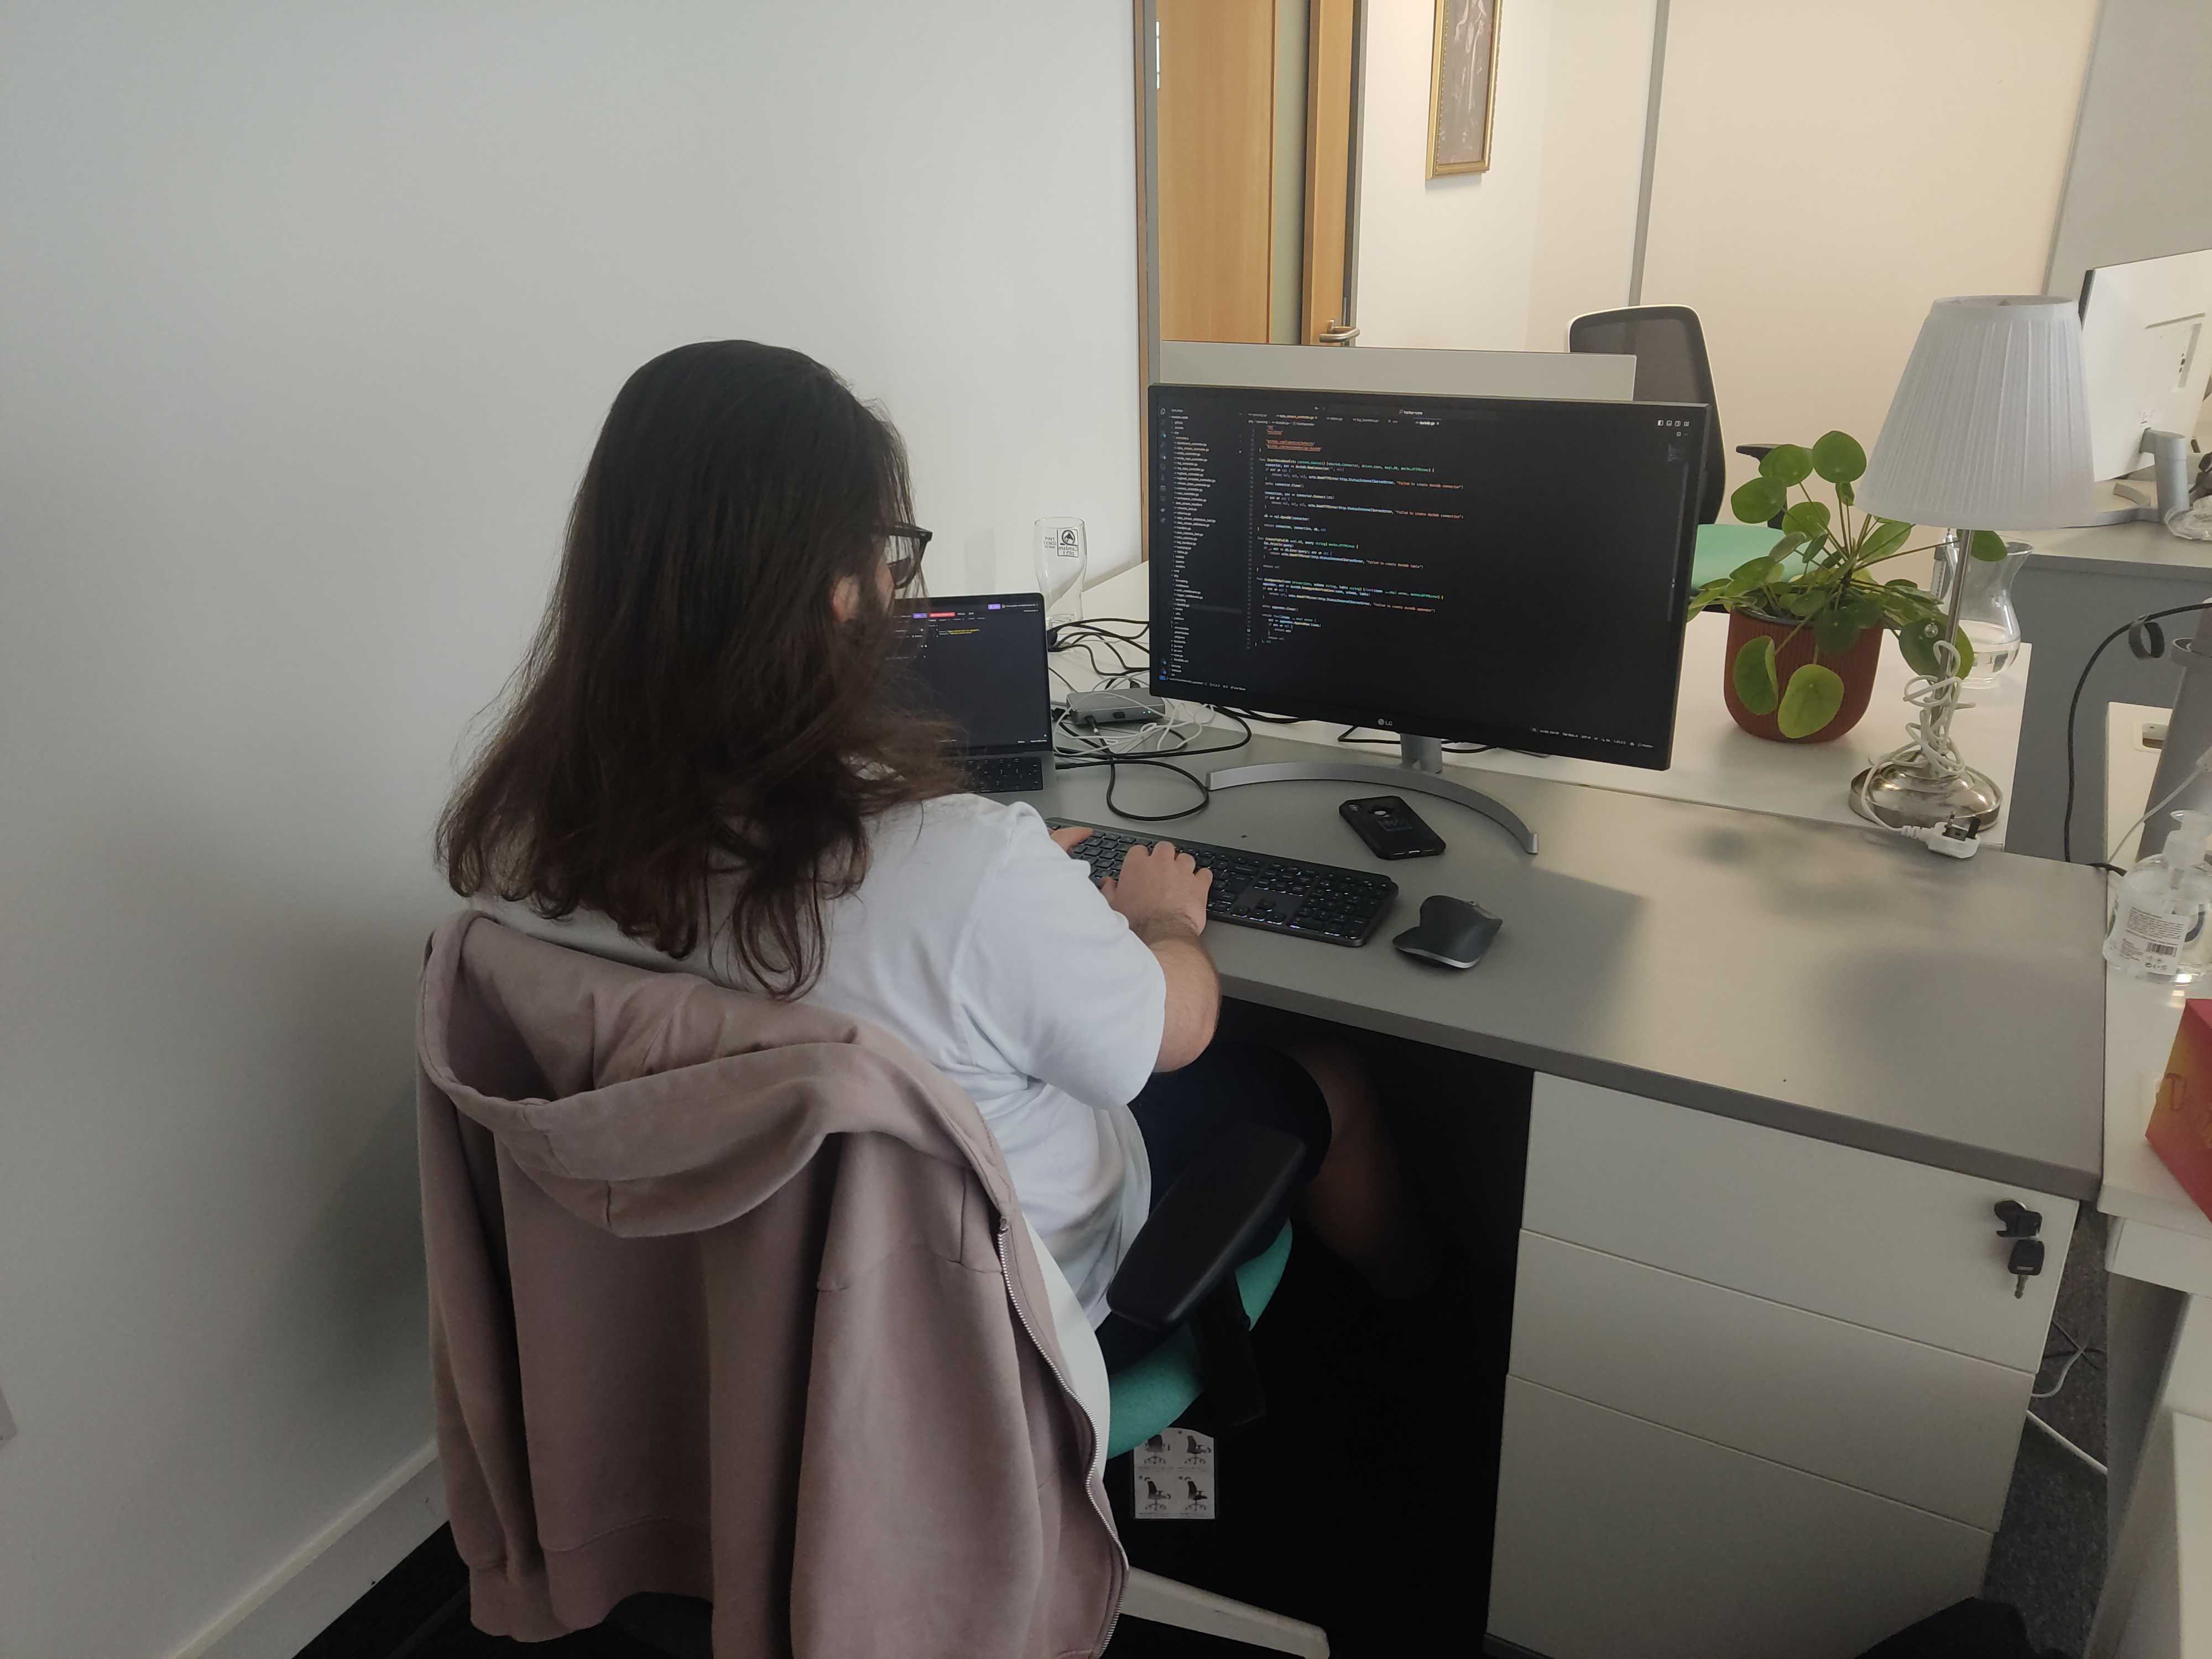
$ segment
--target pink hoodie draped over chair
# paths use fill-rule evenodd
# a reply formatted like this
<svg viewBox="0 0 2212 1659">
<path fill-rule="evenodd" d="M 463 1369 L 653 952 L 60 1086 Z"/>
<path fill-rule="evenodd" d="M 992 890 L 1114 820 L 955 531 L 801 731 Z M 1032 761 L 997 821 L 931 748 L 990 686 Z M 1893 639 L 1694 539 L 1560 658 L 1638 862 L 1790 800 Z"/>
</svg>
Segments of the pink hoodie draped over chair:
<svg viewBox="0 0 2212 1659">
<path fill-rule="evenodd" d="M 535 1641 L 595 1624 L 624 1595 L 653 1590 L 712 1599 L 716 1659 L 1094 1656 L 1104 1649 L 1127 1572 L 1096 1468 L 1096 1429 L 1067 1382 L 1043 1276 L 997 1146 L 967 1095 L 885 1033 L 822 1009 L 732 992 L 684 973 L 652 973 L 537 941 L 466 911 L 434 934 L 420 986 L 418 1101 L 437 1432 L 455 1540 L 471 1571 L 472 1617 L 484 1631 Z"/>
</svg>

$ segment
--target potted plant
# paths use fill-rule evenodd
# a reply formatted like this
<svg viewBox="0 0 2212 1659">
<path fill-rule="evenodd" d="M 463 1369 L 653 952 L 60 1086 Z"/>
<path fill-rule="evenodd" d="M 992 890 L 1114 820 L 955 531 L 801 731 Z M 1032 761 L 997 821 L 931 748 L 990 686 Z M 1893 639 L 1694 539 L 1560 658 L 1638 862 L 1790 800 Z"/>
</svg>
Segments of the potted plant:
<svg viewBox="0 0 2212 1659">
<path fill-rule="evenodd" d="M 1907 547 L 1914 526 L 1854 510 L 1853 485 L 1867 468 L 1865 451 L 1850 434 L 1832 430 L 1809 447 L 1779 444 L 1761 458 L 1759 474 L 1731 495 L 1731 511 L 1747 524 L 1779 520 L 1782 534 L 1771 550 L 1693 592 L 1688 613 L 1715 606 L 1731 614 L 1723 691 L 1730 713 L 1742 728 L 1767 739 L 1796 742 L 1826 742 L 1848 733 L 1866 712 L 1884 632 L 1894 632 L 1908 665 L 1930 678 L 1943 672 L 1936 649 L 1947 620 L 1937 599 L 1909 579 L 1882 580 L 1868 573 L 1882 562 L 1936 546 Z M 2002 558 L 2002 538 L 1984 531 L 1974 535 L 1971 551 L 1980 559 Z M 1833 487 L 1835 507 L 1814 499 L 1808 481 L 1815 476 Z M 1972 650 L 1962 631 L 1954 636 L 1961 676 L 1972 666 Z"/>
</svg>

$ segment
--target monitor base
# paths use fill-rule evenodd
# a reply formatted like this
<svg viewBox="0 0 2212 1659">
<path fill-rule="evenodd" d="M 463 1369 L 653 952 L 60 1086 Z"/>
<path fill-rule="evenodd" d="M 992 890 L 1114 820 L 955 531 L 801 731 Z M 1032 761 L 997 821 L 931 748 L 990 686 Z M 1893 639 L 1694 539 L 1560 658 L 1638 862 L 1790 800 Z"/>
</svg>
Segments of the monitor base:
<svg viewBox="0 0 2212 1659">
<path fill-rule="evenodd" d="M 2102 485 L 2089 513 L 2065 526 L 2069 528 L 2100 527 L 2137 520 L 2163 524 L 2173 513 L 2189 505 L 2192 486 L 2186 439 L 2180 435 L 2147 428 L 2142 438 L 2142 447 L 2153 455 L 2153 465 L 2110 482 L 2108 499 Z M 2102 505 L 2106 498 L 2118 504 L 2111 507 Z"/>
<path fill-rule="evenodd" d="M 1533 857 L 1537 852 L 1537 836 L 1521 817 L 1502 802 L 1471 787 L 1447 778 L 1421 763 L 1425 754 L 1417 745 L 1434 745 L 1435 739 L 1403 739 L 1407 759 L 1398 766 L 1331 758 L 1313 761 L 1253 765 L 1215 770 L 1207 778 L 1208 789 L 1215 791 L 1251 784 L 1293 781 L 1317 781 L 1374 784 L 1396 792 L 1417 793 L 1459 803 L 1495 823 Z"/>
</svg>

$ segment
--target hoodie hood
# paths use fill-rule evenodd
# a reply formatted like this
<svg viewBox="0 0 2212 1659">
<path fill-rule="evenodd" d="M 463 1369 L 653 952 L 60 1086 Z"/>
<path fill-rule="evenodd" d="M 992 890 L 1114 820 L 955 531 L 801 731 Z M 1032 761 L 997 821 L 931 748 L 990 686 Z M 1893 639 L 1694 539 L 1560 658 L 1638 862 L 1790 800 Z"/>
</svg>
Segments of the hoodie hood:
<svg viewBox="0 0 2212 1659">
<path fill-rule="evenodd" d="M 974 1170 L 1001 1215 L 1018 1212 L 1009 1179 L 970 1099 L 903 1044 L 868 1024 L 813 1006 L 741 994 L 681 972 L 656 975 L 521 935 L 479 912 L 455 916 L 434 936 L 421 984 L 416 1037 L 421 1068 L 462 1114 L 490 1131 L 531 1179 L 569 1212 L 621 1237 L 702 1231 L 743 1215 L 790 1182 L 834 1133 L 881 1133 L 938 1160 Z"/>
</svg>

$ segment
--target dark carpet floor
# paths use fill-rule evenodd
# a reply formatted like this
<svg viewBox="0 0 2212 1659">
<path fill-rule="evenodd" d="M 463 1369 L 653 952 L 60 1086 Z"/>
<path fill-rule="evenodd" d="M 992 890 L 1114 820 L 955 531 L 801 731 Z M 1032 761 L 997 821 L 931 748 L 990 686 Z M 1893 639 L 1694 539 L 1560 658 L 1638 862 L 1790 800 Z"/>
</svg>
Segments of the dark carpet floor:
<svg viewBox="0 0 2212 1659">
<path fill-rule="evenodd" d="M 2074 1656 L 2083 1652 L 2103 1576 L 2107 1542 L 2106 1480 L 2035 1429 L 2023 1425 L 2021 1450 L 1985 1581 L 1984 1595 L 2021 1607 L 2034 1644 Z M 2050 1389 L 2075 1340 L 2087 1346 L 2054 1395 L 2033 1403 L 2035 1413 L 2100 1462 L 2106 1460 L 2104 1217 L 2087 1212 L 2078 1224 L 2067 1255 L 2040 1389 Z"/>
</svg>

